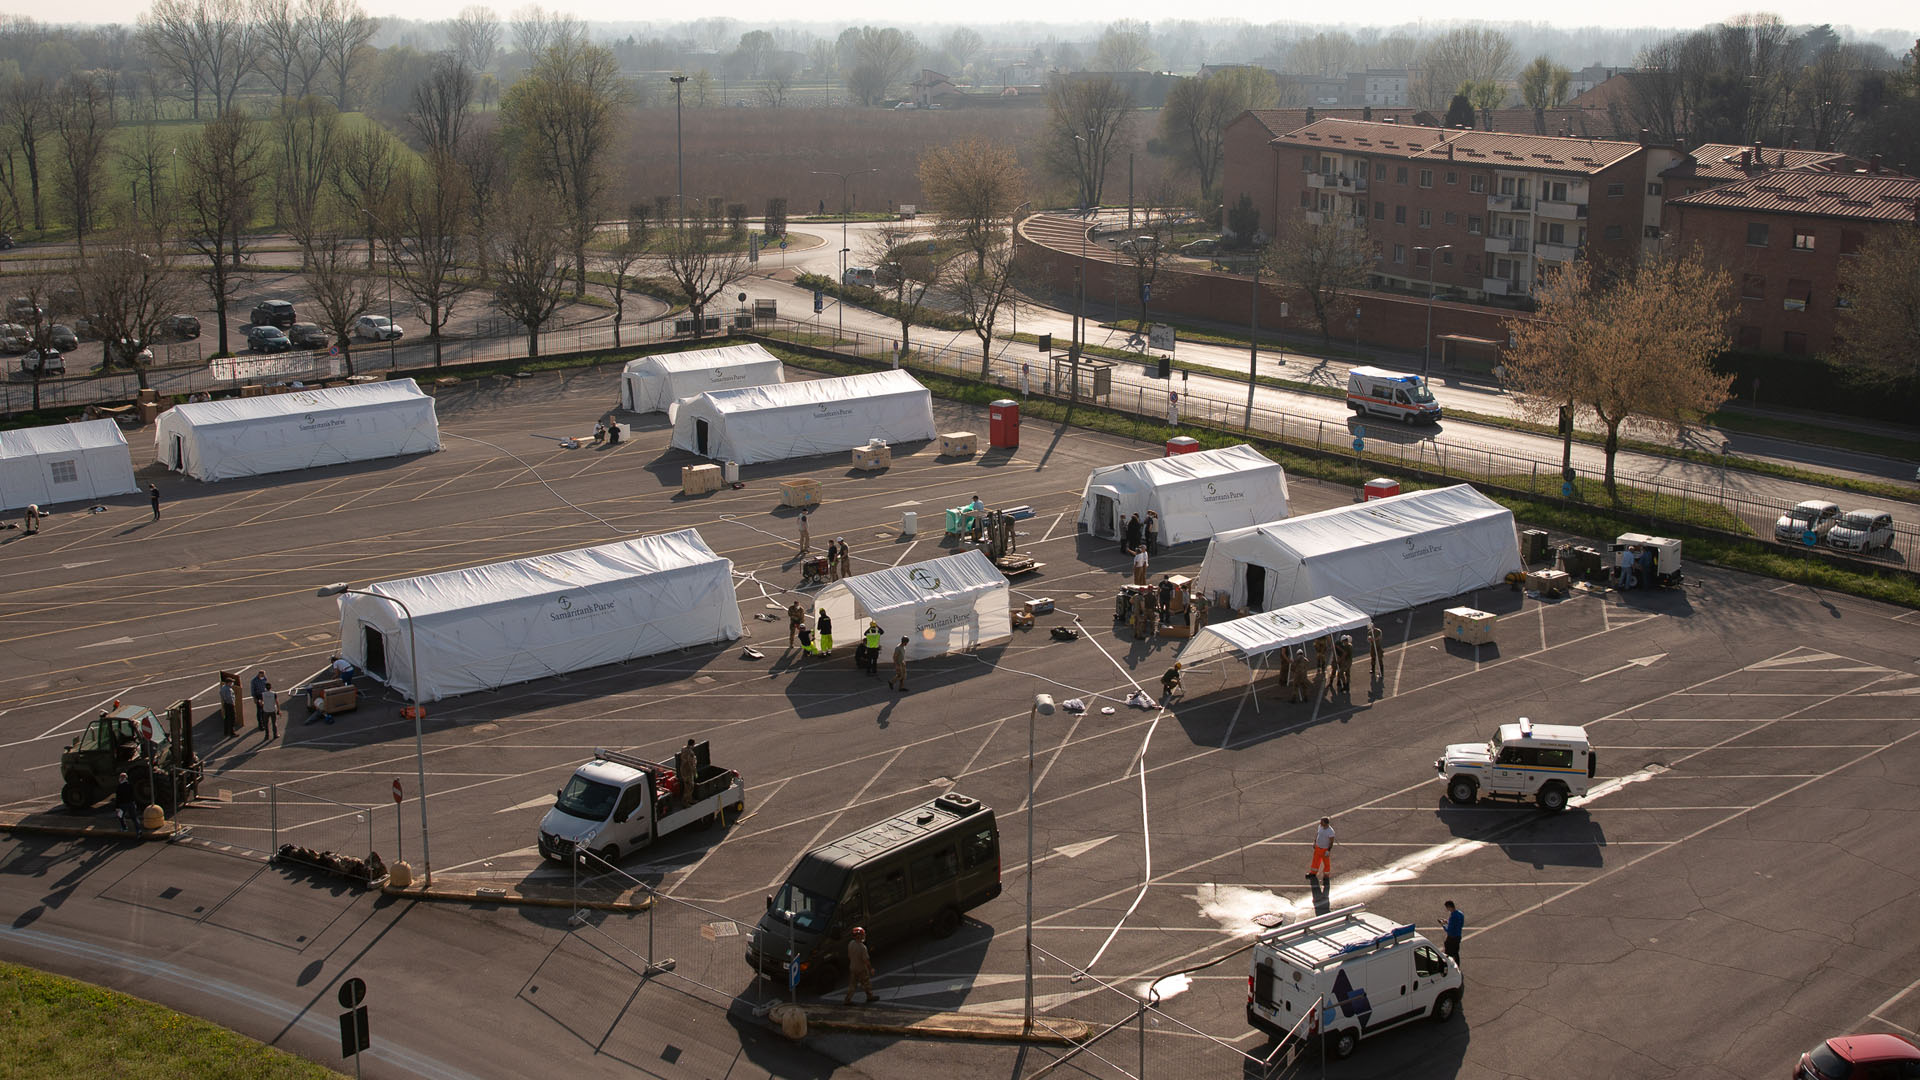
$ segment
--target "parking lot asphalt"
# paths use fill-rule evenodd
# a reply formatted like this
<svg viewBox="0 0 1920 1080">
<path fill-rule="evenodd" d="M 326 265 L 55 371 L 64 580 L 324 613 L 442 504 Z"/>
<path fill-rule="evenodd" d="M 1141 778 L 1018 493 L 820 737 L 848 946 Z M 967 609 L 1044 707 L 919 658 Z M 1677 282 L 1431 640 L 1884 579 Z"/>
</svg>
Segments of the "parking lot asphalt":
<svg viewBox="0 0 1920 1080">
<path fill-rule="evenodd" d="M 1126 561 L 1114 545 L 1077 535 L 1073 519 L 1089 468 L 1155 453 L 1156 447 L 1029 422 L 1019 449 L 944 460 L 930 447 L 898 447 L 891 471 L 858 474 L 836 457 L 743 468 L 744 488 L 684 497 L 663 417 L 637 417 L 633 441 L 612 449 L 562 449 L 615 402 L 615 367 L 443 390 L 439 405 L 445 450 L 428 456 L 206 485 L 145 468 L 164 493 L 157 523 L 143 501 L 115 500 L 97 515 L 61 507 L 41 536 L 0 539 L 0 810 L 47 811 L 58 805 L 58 749 L 106 703 L 196 700 L 209 779 L 182 821 L 205 846 L 264 853 L 274 842 L 420 858 L 412 723 L 377 689 L 330 727 L 290 710 L 283 739 L 222 738 L 209 714 L 217 670 L 264 671 L 284 692 L 320 670 L 338 639 L 334 602 L 313 596 L 328 581 L 359 584 L 691 526 L 734 563 L 749 637 L 429 705 L 423 731 L 435 876 L 483 888 L 566 881 L 531 845 L 552 791 L 599 745 L 664 757 L 691 735 L 747 781 L 746 816 L 627 857 L 621 869 L 671 898 L 651 918 L 607 916 L 523 936 L 525 917 L 486 908 L 415 911 L 433 930 L 358 963 L 417 964 L 465 932 L 493 941 L 466 996 L 494 988 L 516 1042 L 574 1046 L 600 1010 L 607 1029 L 661 1023 L 609 1006 L 583 985 L 628 977 L 606 958 L 674 949 L 681 1008 L 775 1001 L 739 956 L 765 895 L 806 848 L 950 789 L 983 799 L 1001 822 L 1004 890 L 951 938 L 882 951 L 876 988 L 890 1004 L 1018 1013 L 1022 1000 L 1028 710 L 1035 692 L 1085 699 L 1090 711 L 1042 718 L 1035 729 L 1035 988 L 1041 1012 L 1099 1023 L 1126 1021 L 1143 986 L 1173 974 L 1143 1050 L 1148 1073 L 1233 1071 L 1266 1044 L 1245 1026 L 1246 946 L 1260 924 L 1357 901 L 1435 934 L 1445 898 L 1468 914 L 1462 1018 L 1370 1039 L 1330 1076 L 1784 1076 L 1800 1050 L 1841 1031 L 1920 1029 L 1912 852 L 1920 849 L 1914 612 L 1696 566 L 1678 592 L 1588 591 L 1550 602 L 1502 586 L 1381 618 L 1389 649 L 1376 680 L 1357 663 L 1353 693 L 1290 706 L 1275 679 L 1227 662 L 1193 671 L 1170 711 L 1126 706 L 1136 684 L 1153 693 L 1179 642 L 1136 642 L 1110 619 Z M 1060 610 L 1001 646 L 913 665 L 913 692 L 893 695 L 844 656 L 806 660 L 785 648 L 781 610 L 799 592 L 792 512 L 780 507 L 776 481 L 801 475 L 823 483 L 814 539 L 846 536 L 858 571 L 951 553 L 938 511 L 978 493 L 992 506 L 1031 505 L 1021 543 L 1045 568 L 1014 583 L 1016 597 L 1054 597 Z M 1431 764 L 1446 743 L 1479 739 L 1518 716 L 1589 726 L 1604 783 L 1567 813 L 1447 803 Z M 812 1040 L 831 1057 L 871 1075 L 1038 1070 L 1049 1054 L 997 1045 L 931 1049 L 896 1037 L 830 1034 Z M 488 1036 L 424 996 L 415 1035 L 484 1076 Z M 1439 637 L 1440 610 L 1458 602 L 1498 614 L 1497 644 L 1473 648 Z M 1340 830 L 1331 892 L 1311 894 L 1304 880 L 1311 824 L 1325 813 Z M 63 906 L 129 901 L 167 877 L 96 873 Z M 273 923 L 272 880 L 234 883 L 260 907 L 224 933 L 256 936 Z M 1353 491 L 1293 482 L 1294 513 L 1345 504 Z M 1130 1036 L 1074 1060 L 1105 1076 L 1134 1061 Z M 21 938 L 18 920 L 0 955 L 57 968 L 66 962 Z M 1155 558 L 1154 574 L 1197 570 L 1203 544 Z M 986 428 L 979 412 L 936 402 L 941 427 Z M 286 934 L 280 965 L 292 980 L 314 945 Z M 135 919 L 131 945 L 159 949 L 158 931 Z M 1081 640 L 1053 642 L 1048 627 L 1078 620 Z M 135 434 L 136 465 L 151 461 L 150 433 Z M 902 512 L 919 513 L 919 535 L 901 536 Z M 140 859 L 208 859 L 167 850 Z"/>
</svg>

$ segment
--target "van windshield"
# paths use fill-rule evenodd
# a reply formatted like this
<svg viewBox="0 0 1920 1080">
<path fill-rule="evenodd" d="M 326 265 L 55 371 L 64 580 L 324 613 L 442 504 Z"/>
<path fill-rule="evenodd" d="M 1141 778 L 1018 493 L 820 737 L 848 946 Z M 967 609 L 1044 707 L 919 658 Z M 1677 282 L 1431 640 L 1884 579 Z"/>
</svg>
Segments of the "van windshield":
<svg viewBox="0 0 1920 1080">
<path fill-rule="evenodd" d="M 837 902 L 788 882 L 776 893 L 771 914 L 784 922 L 791 922 L 796 929 L 812 933 L 824 933 Z"/>
<path fill-rule="evenodd" d="M 612 785 L 575 775 L 561 792 L 556 803 L 556 808 L 569 815 L 593 822 L 602 822 L 607 820 L 618 797 L 619 789 Z"/>
<path fill-rule="evenodd" d="M 1416 384 L 1411 388 L 1410 393 L 1413 401 L 1421 404 L 1432 403 L 1435 399 L 1429 388 L 1424 384 Z"/>
</svg>

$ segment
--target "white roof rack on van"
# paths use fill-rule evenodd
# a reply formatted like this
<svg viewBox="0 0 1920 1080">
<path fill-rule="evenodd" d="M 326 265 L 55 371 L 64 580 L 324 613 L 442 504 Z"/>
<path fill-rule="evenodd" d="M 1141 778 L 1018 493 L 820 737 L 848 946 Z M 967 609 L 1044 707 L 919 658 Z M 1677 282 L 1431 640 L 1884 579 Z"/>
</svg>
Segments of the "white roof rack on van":
<svg viewBox="0 0 1920 1080">
<path fill-rule="evenodd" d="M 1415 934 L 1414 924 L 1395 924 L 1384 917 L 1367 913 L 1364 904 L 1355 904 L 1280 928 L 1260 938 L 1260 943 L 1299 968 L 1318 969 L 1353 956 L 1390 947 Z"/>
</svg>

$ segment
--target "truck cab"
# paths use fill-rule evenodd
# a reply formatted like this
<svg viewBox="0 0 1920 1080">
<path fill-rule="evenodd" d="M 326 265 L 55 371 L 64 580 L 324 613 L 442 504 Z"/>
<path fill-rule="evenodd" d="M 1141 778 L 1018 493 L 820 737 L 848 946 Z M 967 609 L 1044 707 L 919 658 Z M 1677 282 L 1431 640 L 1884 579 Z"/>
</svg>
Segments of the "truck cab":
<svg viewBox="0 0 1920 1080">
<path fill-rule="evenodd" d="M 1542 725 L 1523 717 L 1514 723 L 1500 725 L 1490 742 L 1448 745 L 1434 767 L 1447 785 L 1447 797 L 1456 804 L 1470 805 L 1482 798 L 1534 799 L 1540 808 L 1554 814 L 1567 808 L 1569 798 L 1586 794 L 1597 771 L 1597 756 L 1592 750 L 1583 727 L 1572 725 Z"/>
<path fill-rule="evenodd" d="M 656 762 L 605 749 L 596 749 L 594 759 L 578 767 L 566 785 L 556 792 L 556 802 L 541 821 L 537 845 L 542 857 L 565 860 L 577 849 L 589 850 L 599 859 L 612 865 L 624 854 L 648 845 L 660 837 L 691 826 L 709 826 L 727 811 L 744 808 L 744 785 L 737 771 L 711 766 L 707 742 L 697 742 L 682 753 L 692 762 L 691 777 L 683 776 L 679 758 Z M 681 784 L 691 783 L 692 798 L 685 798 Z"/>
<path fill-rule="evenodd" d="M 1410 924 L 1398 924 L 1356 903 L 1261 935 L 1252 948 L 1246 1013 L 1249 1025 L 1278 1039 L 1324 1038 L 1329 1057 L 1349 1057 L 1361 1039 L 1424 1017 L 1444 1024 L 1457 1013 L 1463 982 L 1460 967 Z"/>
</svg>

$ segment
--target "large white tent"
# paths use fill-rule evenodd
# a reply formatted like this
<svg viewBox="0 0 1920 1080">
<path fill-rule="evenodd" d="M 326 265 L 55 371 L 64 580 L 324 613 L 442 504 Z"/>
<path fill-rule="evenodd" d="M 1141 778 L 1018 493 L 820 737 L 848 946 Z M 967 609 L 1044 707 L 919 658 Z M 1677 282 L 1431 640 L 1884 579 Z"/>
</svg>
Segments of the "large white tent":
<svg viewBox="0 0 1920 1080">
<path fill-rule="evenodd" d="M 1268 610 L 1326 596 L 1338 596 L 1369 615 L 1398 610 L 1494 584 L 1522 566 L 1512 513 L 1466 485 L 1409 493 L 1222 533 L 1208 546 L 1196 583 L 1210 595 L 1226 590 L 1233 606 Z"/>
<path fill-rule="evenodd" d="M 816 611 L 825 611 L 832 620 L 838 641 L 852 641 L 862 634 L 869 618 L 882 630 L 883 656 L 890 656 L 900 637 L 908 638 L 907 657 L 915 659 L 950 654 L 1011 637 L 1010 592 L 1007 578 L 978 550 L 850 577 L 830 585 L 816 597 Z"/>
<path fill-rule="evenodd" d="M 1158 513 L 1160 542 L 1177 544 L 1209 538 L 1226 530 L 1284 518 L 1288 515 L 1287 485 L 1282 467 L 1250 446 L 1241 444 L 1214 450 L 1144 460 L 1097 468 L 1087 477 L 1078 523 L 1096 537 L 1119 540 L 1128 517 L 1136 513 L 1144 520 L 1149 511 Z"/>
<path fill-rule="evenodd" d="M 622 407 L 633 412 L 665 412 L 675 402 L 707 391 L 783 383 L 785 370 L 780 359 L 755 342 L 692 351 L 645 356 L 632 360 L 623 368 L 621 383 Z"/>
<path fill-rule="evenodd" d="M 1330 596 L 1203 627 L 1178 654 L 1182 665 L 1191 667 L 1229 654 L 1252 660 L 1276 650 L 1304 644 L 1330 634 L 1338 634 L 1368 626 L 1372 620 L 1367 614 L 1338 598 Z"/>
<path fill-rule="evenodd" d="M 0 432 L 0 509 L 17 509 L 32 504 L 45 509 L 57 504 L 130 493 L 137 490 L 127 441 L 115 422 L 105 419 Z"/>
<path fill-rule="evenodd" d="M 670 412 L 674 425 L 673 446 L 707 457 L 747 463 L 767 462 L 849 450 L 877 438 L 890 443 L 932 439 L 936 434 L 929 391 L 905 371 L 896 369 L 842 377 L 706 392 L 676 404 Z"/>
<path fill-rule="evenodd" d="M 739 639 L 743 630 L 728 560 L 715 555 L 696 530 L 690 529 L 594 547 L 379 583 L 340 597 L 340 654 L 403 693 L 429 701 L 691 646 Z"/>
<path fill-rule="evenodd" d="M 403 379 L 256 397 L 183 404 L 161 413 L 156 429 L 156 461 L 204 482 L 435 451 L 440 443 L 433 398 L 423 393 L 412 379 Z"/>
</svg>

